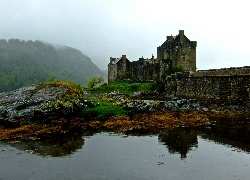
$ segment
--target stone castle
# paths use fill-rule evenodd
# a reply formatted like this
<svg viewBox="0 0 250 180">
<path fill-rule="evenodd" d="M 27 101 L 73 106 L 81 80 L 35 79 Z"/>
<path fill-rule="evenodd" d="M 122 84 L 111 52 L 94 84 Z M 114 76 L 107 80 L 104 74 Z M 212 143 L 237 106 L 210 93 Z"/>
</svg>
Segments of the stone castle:
<svg viewBox="0 0 250 180">
<path fill-rule="evenodd" d="M 179 30 L 179 34 L 175 36 L 167 36 L 166 40 L 161 46 L 157 47 L 157 58 L 152 57 L 145 59 L 143 57 L 136 61 L 130 61 L 125 57 L 127 56 L 123 54 L 121 58 L 114 58 L 110 57 L 110 62 L 108 65 L 108 82 L 111 83 L 116 80 L 123 79 L 131 79 L 134 81 L 162 81 L 162 76 L 166 71 L 171 72 L 173 68 L 178 66 L 181 67 L 187 71 L 196 71 L 196 53 L 197 41 L 190 41 L 184 34 L 184 30 Z"/>
<path fill-rule="evenodd" d="M 141 58 L 137 61 L 130 62 L 124 54 L 121 58 L 110 58 L 110 62 L 108 65 L 108 78 L 109 84 L 120 79 L 130 79 L 134 81 L 162 81 L 157 84 L 161 86 L 162 93 L 166 97 L 171 99 L 175 98 L 196 99 L 207 104 L 216 104 L 220 106 L 227 106 L 234 105 L 247 107 L 248 112 L 250 109 L 250 66 L 239 67 L 196 71 L 196 53 L 197 41 L 191 41 L 184 35 L 184 31 L 180 30 L 178 36 L 168 36 L 165 42 L 161 46 L 157 47 L 157 56 L 156 60 L 153 55 L 152 58 L 148 59 Z M 172 69 L 178 66 L 182 67 L 187 71 L 183 73 L 176 73 L 172 74 L 165 79 L 161 79 L 165 71 L 173 72 Z"/>
</svg>

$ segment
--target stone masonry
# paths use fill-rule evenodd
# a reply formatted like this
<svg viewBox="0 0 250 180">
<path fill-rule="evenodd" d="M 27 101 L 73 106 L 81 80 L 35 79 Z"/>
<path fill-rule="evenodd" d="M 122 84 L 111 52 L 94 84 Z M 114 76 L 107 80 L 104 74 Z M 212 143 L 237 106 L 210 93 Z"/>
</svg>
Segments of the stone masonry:
<svg viewBox="0 0 250 180">
<path fill-rule="evenodd" d="M 197 41 L 191 41 L 184 35 L 184 31 L 180 30 L 178 36 L 167 36 L 167 39 L 161 46 L 157 47 L 157 56 L 156 60 L 152 54 L 152 58 L 148 59 L 141 58 L 137 61 L 130 62 L 124 54 L 121 58 L 110 58 L 110 62 L 108 66 L 108 76 L 109 84 L 119 79 L 130 79 L 136 81 L 164 81 L 165 88 L 164 93 L 167 98 L 177 98 L 196 99 L 207 104 L 214 104 L 224 106 L 232 106 L 230 105 L 242 106 L 250 108 L 250 66 L 229 68 L 196 71 L 196 53 Z M 182 73 L 176 73 L 171 75 L 164 80 L 162 78 L 163 73 L 170 70 L 176 66 L 181 66 L 188 72 Z"/>
<path fill-rule="evenodd" d="M 157 47 L 157 58 L 152 57 L 145 59 L 143 57 L 136 61 L 131 62 L 125 57 L 127 56 L 123 54 L 121 58 L 110 58 L 110 62 L 108 65 L 108 82 L 111 83 L 116 80 L 123 79 L 130 79 L 134 81 L 162 81 L 162 75 L 167 71 L 171 71 L 173 67 L 177 66 L 181 66 L 183 68 L 188 71 L 196 71 L 196 53 L 197 41 L 190 41 L 184 34 L 184 30 L 179 30 L 179 34 L 176 36 L 168 36 L 165 42 L 161 46 Z"/>
<path fill-rule="evenodd" d="M 189 72 L 185 73 L 177 73 L 170 76 L 165 80 L 165 93 L 167 97 L 172 98 L 178 98 L 197 99 L 210 104 L 215 104 L 223 106 L 231 105 L 235 105 L 244 106 L 250 107 L 250 66 L 246 66 L 244 67 L 219 69 L 198 71 L 194 73 Z"/>
</svg>

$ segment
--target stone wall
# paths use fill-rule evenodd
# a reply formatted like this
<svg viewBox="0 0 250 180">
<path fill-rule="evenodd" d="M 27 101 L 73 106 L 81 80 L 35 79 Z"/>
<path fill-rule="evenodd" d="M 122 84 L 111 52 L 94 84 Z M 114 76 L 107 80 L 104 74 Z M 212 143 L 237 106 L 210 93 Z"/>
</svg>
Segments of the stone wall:
<svg viewBox="0 0 250 180">
<path fill-rule="evenodd" d="M 243 67 L 234 67 L 228 68 L 216 69 L 204 70 L 200 70 L 195 73 L 192 74 L 192 76 L 197 76 L 195 77 L 199 76 L 201 77 L 204 76 L 213 76 L 222 75 L 220 76 L 227 75 L 239 75 L 250 74 L 250 66 L 245 66 Z"/>
<path fill-rule="evenodd" d="M 111 62 L 108 66 L 108 83 L 114 82 L 117 77 L 117 64 L 111 64 Z"/>
<path fill-rule="evenodd" d="M 177 73 L 168 77 L 165 83 L 165 89 L 166 96 L 171 98 L 175 97 L 179 98 L 198 99 L 204 102 L 213 104 L 222 105 L 231 105 L 250 106 L 250 67 L 244 67 L 240 68 L 231 68 L 214 70 L 200 71 L 193 73 Z"/>
<path fill-rule="evenodd" d="M 172 62 L 172 66 L 181 66 L 185 69 L 189 71 L 196 71 L 196 52 L 197 42 L 195 41 L 190 41 L 184 34 L 184 30 L 179 30 L 179 34 L 176 36 L 167 36 L 167 39 L 161 46 L 157 47 L 157 59 L 160 61 L 166 59 L 170 59 Z"/>
<path fill-rule="evenodd" d="M 155 59 L 153 55 L 150 59 L 139 58 L 139 60 L 130 62 L 126 57 L 127 56 L 123 54 L 121 58 L 110 58 L 110 62 L 108 65 L 108 82 L 111 83 L 119 79 L 130 79 L 134 81 L 156 81 L 154 82 L 162 81 L 162 76 L 166 71 L 171 72 L 175 66 L 179 66 L 183 67 L 186 71 L 196 71 L 196 53 L 197 41 L 190 41 L 184 34 L 184 30 L 179 30 L 179 34 L 176 36 L 167 36 L 167 38 L 163 44 L 157 48 L 157 58 Z"/>
</svg>

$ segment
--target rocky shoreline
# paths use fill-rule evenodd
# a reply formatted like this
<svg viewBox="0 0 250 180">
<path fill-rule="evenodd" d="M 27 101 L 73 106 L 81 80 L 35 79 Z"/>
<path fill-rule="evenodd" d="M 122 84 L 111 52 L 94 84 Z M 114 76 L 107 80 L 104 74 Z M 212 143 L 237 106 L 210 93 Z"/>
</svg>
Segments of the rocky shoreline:
<svg viewBox="0 0 250 180">
<path fill-rule="evenodd" d="M 69 90 L 66 86 L 54 86 L 48 85 L 41 88 L 35 85 L 25 87 L 9 92 L 0 94 L 0 124 L 7 126 L 13 126 L 23 124 L 44 123 L 48 123 L 55 119 L 57 119 L 70 116 L 78 113 L 81 108 L 87 106 L 92 106 L 91 102 L 86 101 L 82 99 L 82 95 L 70 95 Z"/>
<path fill-rule="evenodd" d="M 0 94 L 0 139 L 17 138 L 37 137 L 43 134 L 65 133 L 85 128 L 104 128 L 117 131 L 145 131 L 158 132 L 167 129 L 177 127 L 194 127 L 206 125 L 210 123 L 209 119 L 214 116 L 221 117 L 236 117 L 249 118 L 249 109 L 237 106 L 219 107 L 214 105 L 210 107 L 205 107 L 201 105 L 200 101 L 193 99 L 173 99 L 168 101 L 160 100 L 143 100 L 145 93 L 138 92 L 131 95 L 121 94 L 117 92 L 108 93 L 99 95 L 97 98 L 111 99 L 117 106 L 121 106 L 127 109 L 133 109 L 133 113 L 128 116 L 112 116 L 103 121 L 98 120 L 91 120 L 82 118 L 79 113 L 82 108 L 90 107 L 94 106 L 92 102 L 85 100 L 85 94 L 81 91 L 72 93 L 69 87 L 65 86 L 58 86 L 46 85 L 41 87 L 36 85 L 25 87 L 9 92 Z"/>
</svg>

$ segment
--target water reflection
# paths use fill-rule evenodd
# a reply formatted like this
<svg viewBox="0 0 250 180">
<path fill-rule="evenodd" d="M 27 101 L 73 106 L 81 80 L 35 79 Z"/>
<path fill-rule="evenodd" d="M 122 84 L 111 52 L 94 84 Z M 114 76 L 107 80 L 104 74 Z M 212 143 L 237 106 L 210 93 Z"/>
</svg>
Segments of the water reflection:
<svg viewBox="0 0 250 180">
<path fill-rule="evenodd" d="M 198 143 L 197 132 L 191 130 L 189 129 L 177 128 L 170 131 L 159 134 L 158 138 L 160 142 L 167 146 L 169 153 L 174 154 L 178 153 L 180 154 L 182 159 L 187 157 L 187 153 L 194 147 L 196 148 L 198 147 Z"/>
<path fill-rule="evenodd" d="M 193 149 L 191 148 L 198 148 L 198 136 L 204 139 L 207 139 L 214 142 L 225 145 L 229 146 L 236 149 L 242 151 L 250 152 L 250 122 L 248 118 L 236 118 L 238 117 L 230 118 L 224 118 L 214 117 L 210 119 L 212 124 L 203 128 L 198 129 L 178 128 L 159 134 L 158 139 L 161 142 L 167 147 L 169 153 L 174 154 L 180 154 L 182 159 L 187 157 L 187 153 Z"/>
<path fill-rule="evenodd" d="M 211 125 L 197 130 L 185 128 L 177 128 L 158 134 L 158 141 L 165 145 L 168 150 L 170 154 L 180 154 L 181 159 L 186 158 L 188 153 L 194 148 L 198 148 L 198 137 L 212 141 L 221 144 L 227 145 L 236 149 L 239 149 L 250 153 L 250 123 L 248 118 L 219 118 L 215 117 L 211 119 Z M 84 129 L 84 130 L 70 134 L 58 135 L 53 135 L 49 136 L 39 137 L 41 139 L 29 140 L 24 140 L 10 141 L 7 143 L 11 146 L 23 151 L 28 151 L 41 156 L 61 157 L 70 155 L 76 152 L 84 147 L 84 138 L 90 137 L 102 130 Z M 126 134 L 124 137 L 131 136 L 141 136 L 151 134 L 147 132 L 139 133 L 137 132 L 134 134 L 131 132 Z"/>
<path fill-rule="evenodd" d="M 211 134 L 211 132 L 214 134 L 221 135 L 219 136 L 227 137 L 234 140 L 248 142 L 246 143 L 250 143 L 250 124 L 249 119 L 245 118 L 222 118 L 214 117 L 210 120 L 213 122 L 212 126 L 209 127 L 211 128 L 207 128 L 206 132 Z"/>
<path fill-rule="evenodd" d="M 211 140 L 218 143 L 228 145 L 232 147 L 240 149 L 245 151 L 250 152 L 250 122 L 249 118 L 236 118 L 238 117 L 230 118 L 224 118 L 214 117 L 212 118 L 211 119 L 211 125 L 206 127 L 202 129 L 202 133 L 200 135 L 202 138 Z"/>
<path fill-rule="evenodd" d="M 44 136 L 37 139 L 37 137 L 32 140 L 28 140 L 26 139 L 21 140 L 9 141 L 10 146 L 14 147 L 19 150 L 25 151 L 45 157 L 45 156 L 56 157 L 60 157 L 67 156 L 74 153 L 78 150 L 83 148 L 84 142 L 83 136 L 91 136 L 95 133 L 91 131 L 83 131 L 79 132 L 76 132 L 68 134 Z"/>
</svg>

